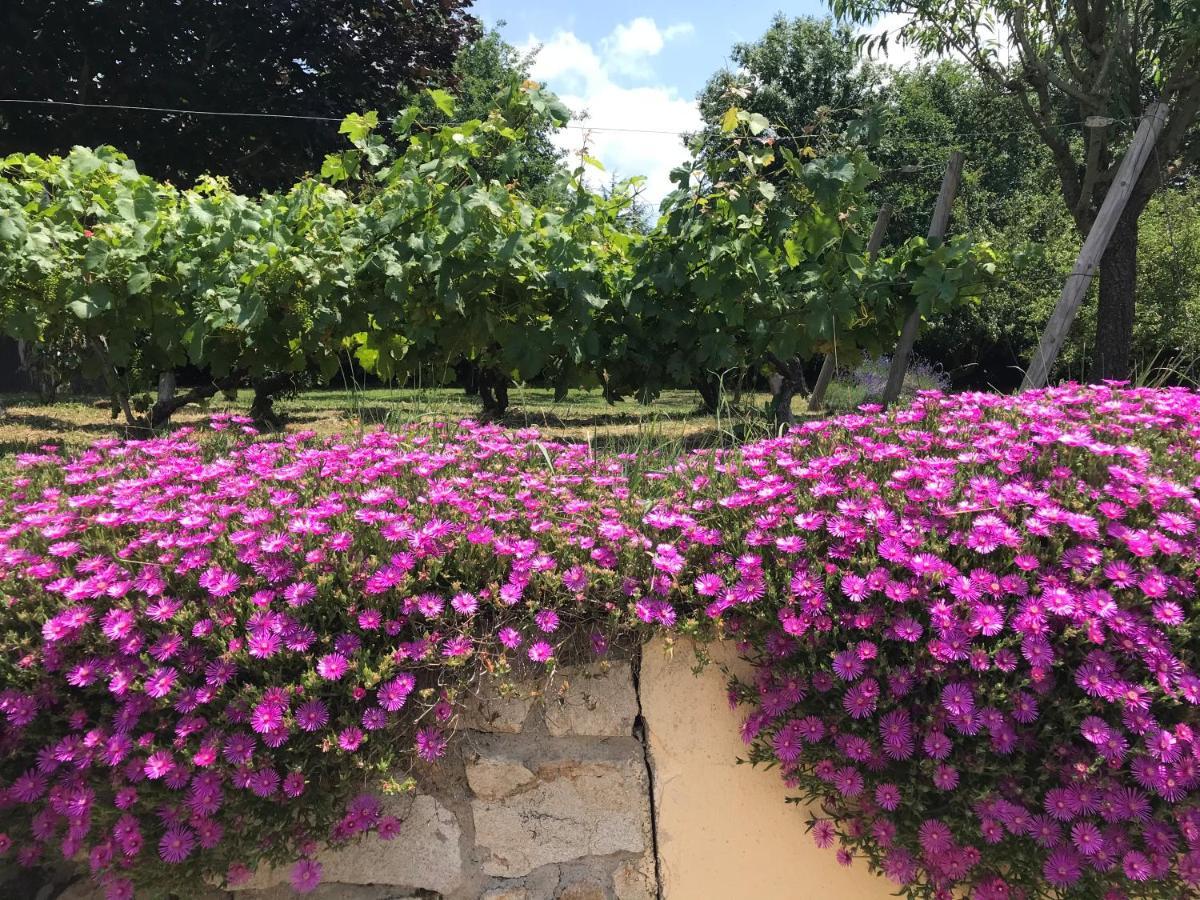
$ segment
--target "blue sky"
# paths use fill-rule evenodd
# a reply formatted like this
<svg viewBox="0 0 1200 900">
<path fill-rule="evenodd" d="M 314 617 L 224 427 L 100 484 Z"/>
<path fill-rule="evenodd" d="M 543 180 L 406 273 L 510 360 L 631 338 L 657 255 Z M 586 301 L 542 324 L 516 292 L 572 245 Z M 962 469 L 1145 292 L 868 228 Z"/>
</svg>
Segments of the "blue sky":
<svg viewBox="0 0 1200 900">
<path fill-rule="evenodd" d="M 651 4 L 612 0 L 582 4 L 550 0 L 476 0 L 473 10 L 489 26 L 505 20 L 502 33 L 509 42 L 521 48 L 541 47 L 531 74 L 557 92 L 593 131 L 567 130 L 559 140 L 565 151 L 577 153 L 585 140 L 589 152 L 620 177 L 647 176 L 646 199 L 656 204 L 669 189 L 668 171 L 688 155 L 676 135 L 608 131 L 609 127 L 683 132 L 697 128 L 699 121 L 694 98 L 710 74 L 727 64 L 732 44 L 761 36 L 780 7 L 780 0 L 672 1 Z M 781 10 L 790 16 L 827 14 L 828 8 L 822 0 L 795 0 Z"/>
<path fill-rule="evenodd" d="M 729 49 L 735 42 L 757 39 L 767 28 L 774 14 L 827 16 L 829 9 L 824 0 L 743 0 L 731 2 L 669 0 L 652 4 L 613 0 L 606 2 L 573 3 L 550 0 L 476 0 L 472 9 L 488 26 L 505 19 L 502 33 L 512 44 L 525 45 L 532 36 L 545 41 L 558 32 L 569 32 L 595 47 L 618 26 L 642 17 L 653 20 L 661 31 L 676 25 L 690 25 L 690 32 L 668 42 L 649 62 L 652 73 L 691 99 L 710 74 L 727 61 Z"/>
</svg>

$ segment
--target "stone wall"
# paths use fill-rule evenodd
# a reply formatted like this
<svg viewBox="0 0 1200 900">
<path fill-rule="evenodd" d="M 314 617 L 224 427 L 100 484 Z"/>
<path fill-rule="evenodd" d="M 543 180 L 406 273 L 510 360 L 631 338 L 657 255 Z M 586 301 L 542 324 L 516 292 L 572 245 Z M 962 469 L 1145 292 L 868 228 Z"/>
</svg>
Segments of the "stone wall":
<svg viewBox="0 0 1200 900">
<path fill-rule="evenodd" d="M 416 773 L 418 790 L 386 801 L 403 823 L 401 835 L 391 843 L 372 838 L 322 856 L 324 882 L 312 896 L 316 900 L 781 900 L 883 900 L 893 889 L 863 869 L 842 869 L 831 852 L 816 849 L 806 831 L 806 813 L 787 803 L 777 772 L 737 765 L 740 714 L 727 706 L 723 668 L 740 666 L 732 647 L 709 647 L 712 665 L 696 676 L 692 648 L 683 644 L 670 653 L 656 640 L 636 659 L 563 670 L 547 684 L 529 686 L 540 697 L 500 696 L 487 685 L 465 711 L 459 733 L 441 764 Z M 196 890 L 180 894 L 190 900 L 283 900 L 294 896 L 282 871 L 262 871 L 236 892 Z M 85 881 L 69 888 L 58 900 L 101 900 Z"/>
<path fill-rule="evenodd" d="M 459 735 L 435 773 L 418 776 L 418 791 L 392 800 L 390 812 L 403 820 L 402 836 L 389 843 L 374 838 L 322 856 L 324 883 L 314 896 L 320 900 L 381 900 L 389 898 L 442 898 L 446 900 L 650 900 L 658 896 L 649 774 L 631 662 L 621 661 L 562 671 L 542 692 L 547 701 L 500 697 L 488 689 L 468 707 Z M 292 896 L 285 871 L 266 871 L 236 892 L 236 900 L 280 900 Z"/>
</svg>

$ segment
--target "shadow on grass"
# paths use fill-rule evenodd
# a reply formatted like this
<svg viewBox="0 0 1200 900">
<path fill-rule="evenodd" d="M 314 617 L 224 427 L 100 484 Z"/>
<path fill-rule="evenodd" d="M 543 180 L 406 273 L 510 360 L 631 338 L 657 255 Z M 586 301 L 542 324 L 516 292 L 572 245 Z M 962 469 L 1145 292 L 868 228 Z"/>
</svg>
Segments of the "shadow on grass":
<svg viewBox="0 0 1200 900">
<path fill-rule="evenodd" d="M 694 397 L 684 395 L 646 406 L 629 400 L 603 406 L 592 397 L 555 402 L 549 396 L 544 406 L 538 398 L 522 397 L 495 423 L 510 429 L 539 428 L 548 440 L 588 443 L 598 452 L 613 453 L 655 450 L 673 454 L 704 447 L 726 446 L 745 438 L 733 421 L 720 430 L 714 417 L 694 403 Z M 108 399 L 91 396 L 62 397 L 56 404 L 47 404 L 32 395 L 0 395 L 7 413 L 0 421 L 0 458 L 37 450 L 41 445 L 54 444 L 73 454 L 102 438 L 144 439 L 182 427 L 202 425 L 214 412 L 246 413 L 246 402 L 215 402 L 207 407 L 189 406 L 178 412 L 169 426 L 156 432 L 145 427 L 127 426 L 121 419 L 112 419 Z M 370 402 L 327 402 L 337 396 L 314 391 L 277 401 L 282 428 L 258 425 L 264 435 L 283 430 L 312 430 L 323 436 L 342 435 L 349 439 L 358 431 L 440 421 L 486 420 L 478 401 L 448 390 L 428 402 L 382 396 L 369 397 Z"/>
<path fill-rule="evenodd" d="M 572 415 L 568 412 L 524 410 L 518 408 L 509 411 L 497 422 L 508 427 L 518 427 L 523 424 L 531 424 L 562 429 L 595 428 L 642 425 L 652 427 L 657 424 L 712 418 L 712 414 L 698 408 L 692 411 L 663 414 L 648 410 L 641 414 L 629 412 L 595 413 L 579 410 L 580 415 Z"/>
</svg>

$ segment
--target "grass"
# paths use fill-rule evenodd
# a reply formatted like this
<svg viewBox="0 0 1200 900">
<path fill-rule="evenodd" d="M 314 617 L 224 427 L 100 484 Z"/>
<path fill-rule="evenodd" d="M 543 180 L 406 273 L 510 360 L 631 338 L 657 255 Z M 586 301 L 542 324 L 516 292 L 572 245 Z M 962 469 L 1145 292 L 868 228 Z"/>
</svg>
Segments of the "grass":
<svg viewBox="0 0 1200 900">
<path fill-rule="evenodd" d="M 764 418 L 755 412 L 764 408 L 768 395 L 743 395 L 735 415 L 724 411 L 720 417 L 701 410 L 695 391 L 667 390 L 655 402 L 644 405 L 628 400 L 609 405 L 599 392 L 572 391 L 565 400 L 555 401 L 551 389 L 517 387 L 510 391 L 511 407 L 500 424 L 513 428 L 536 427 L 549 438 L 589 443 L 598 449 L 612 452 L 635 451 L 649 447 L 687 449 L 763 436 L 770 430 Z M 278 400 L 275 407 L 286 421 L 286 430 L 311 430 L 323 435 L 354 434 L 376 427 L 392 427 L 415 422 L 479 418 L 481 411 L 478 400 L 455 388 L 372 388 L 360 390 L 317 390 Z M 147 436 L 146 430 L 129 428 L 113 417 L 107 398 L 71 397 L 46 405 L 32 395 L 12 394 L 0 396 L 8 415 L 0 419 L 0 457 L 28 451 L 46 443 L 77 451 L 102 438 Z M 174 417 L 172 427 L 203 422 L 212 412 L 246 412 L 251 396 L 247 390 L 235 399 L 217 397 L 205 408 L 188 406 Z M 796 412 L 802 415 L 803 402 L 796 400 Z"/>
</svg>

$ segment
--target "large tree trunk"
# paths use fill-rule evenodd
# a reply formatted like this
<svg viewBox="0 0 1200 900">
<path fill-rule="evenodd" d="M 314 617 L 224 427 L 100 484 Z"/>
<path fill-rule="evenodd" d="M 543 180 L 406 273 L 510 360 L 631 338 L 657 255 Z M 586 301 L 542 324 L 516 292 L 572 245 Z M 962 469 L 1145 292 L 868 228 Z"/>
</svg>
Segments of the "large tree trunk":
<svg viewBox="0 0 1200 900">
<path fill-rule="evenodd" d="M 1096 322 L 1095 351 L 1091 380 L 1097 382 L 1107 379 L 1124 380 L 1130 377 L 1130 364 L 1135 305 L 1139 205 L 1130 205 L 1122 215 L 1100 263 L 1099 303 Z"/>
</svg>

